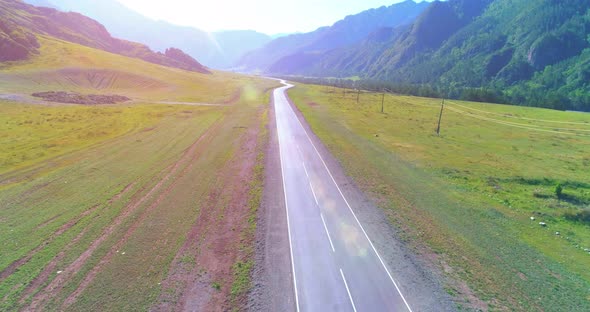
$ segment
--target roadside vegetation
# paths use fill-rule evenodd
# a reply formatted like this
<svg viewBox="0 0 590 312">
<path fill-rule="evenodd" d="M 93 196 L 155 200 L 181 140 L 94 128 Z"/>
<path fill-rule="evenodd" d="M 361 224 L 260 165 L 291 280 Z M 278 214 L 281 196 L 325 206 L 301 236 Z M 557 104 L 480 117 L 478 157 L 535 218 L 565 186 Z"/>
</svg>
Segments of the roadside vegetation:
<svg viewBox="0 0 590 312">
<path fill-rule="evenodd" d="M 175 309 L 200 307 L 226 309 L 239 308 L 250 285 L 249 278 L 255 211 L 247 204 L 249 199 L 255 200 L 260 181 L 254 184 L 242 183 L 257 173 L 258 151 L 264 140 L 264 109 L 269 102 L 269 91 L 277 82 L 224 73 L 202 74 L 165 67 L 41 36 L 40 53 L 29 60 L 2 64 L 0 70 L 0 94 L 11 95 L 0 102 L 0 226 L 0 310 L 63 310 L 67 311 Z M 55 103 L 43 103 L 29 97 L 33 92 L 57 91 L 126 96 L 133 100 L 121 104 L 85 106 Z M 204 286 L 198 297 L 191 292 L 195 283 Z"/>
<path fill-rule="evenodd" d="M 590 224 L 588 220 L 590 197 L 590 115 L 531 108 L 446 100 L 442 118 L 440 137 L 435 132 L 441 108 L 441 99 L 358 92 L 331 87 L 299 84 L 288 92 L 314 131 L 363 190 L 383 208 L 408 244 L 432 263 L 447 277 L 447 291 L 455 297 L 459 308 L 478 310 L 519 310 L 584 311 L 590 309 L 590 272 L 587 265 L 590 260 Z"/>
</svg>

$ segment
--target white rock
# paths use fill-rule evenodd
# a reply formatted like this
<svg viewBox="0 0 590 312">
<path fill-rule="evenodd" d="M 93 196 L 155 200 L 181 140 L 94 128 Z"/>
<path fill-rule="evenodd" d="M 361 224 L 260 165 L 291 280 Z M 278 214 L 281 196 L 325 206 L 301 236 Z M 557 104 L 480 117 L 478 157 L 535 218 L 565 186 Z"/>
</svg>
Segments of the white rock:
<svg viewBox="0 0 590 312">
<path fill-rule="evenodd" d="M 123 255 L 125 255 L 125 252 L 120 253 Z"/>
<path fill-rule="evenodd" d="M 555 232 L 555 235 L 560 235 L 560 232 Z"/>
<path fill-rule="evenodd" d="M 534 219 L 536 218 L 531 216 L 530 219 L 532 221 L 536 220 Z"/>
<path fill-rule="evenodd" d="M 59 270 L 61 271 L 58 271 L 55 273 L 60 274 L 64 271 Z"/>
<path fill-rule="evenodd" d="M 544 222 L 539 222 L 539 225 L 545 227 L 546 225 L 546 223 Z"/>
</svg>

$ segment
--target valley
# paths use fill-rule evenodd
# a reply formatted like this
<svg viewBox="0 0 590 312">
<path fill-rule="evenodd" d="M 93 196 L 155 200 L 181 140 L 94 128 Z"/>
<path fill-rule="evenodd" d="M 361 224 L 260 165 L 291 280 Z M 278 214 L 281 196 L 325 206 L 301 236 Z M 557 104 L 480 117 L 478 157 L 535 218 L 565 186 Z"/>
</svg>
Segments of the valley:
<svg viewBox="0 0 590 312">
<path fill-rule="evenodd" d="M 263 181 L 256 176 L 265 142 L 265 104 L 269 102 L 269 91 L 277 82 L 221 73 L 211 75 L 180 71 L 44 37 L 40 55 L 29 61 L 6 64 L 0 74 L 0 93 L 17 95 L 27 101 L 0 100 L 2 126 L 0 176 L 0 211 L 2 249 L 0 283 L 1 310 L 93 310 L 100 301 L 102 309 L 115 310 L 143 309 L 152 306 L 162 310 L 202 305 L 225 309 L 242 307 L 249 278 L 258 189 Z M 30 99 L 31 92 L 61 90 L 84 93 L 117 94 L 132 98 L 130 103 L 88 106 L 41 102 Z M 192 283 L 200 283 L 199 296 L 208 292 L 208 297 L 196 302 L 193 297 Z M 160 102 L 189 102 L 193 105 L 164 104 Z M 224 260 L 220 263 L 210 258 L 216 254 Z M 220 105 L 200 105 L 201 101 Z"/>
<path fill-rule="evenodd" d="M 395 1 L 377 0 L 362 5 L 335 1 L 286 3 L 282 11 L 268 12 L 273 3 L 256 0 L 247 3 L 225 0 L 207 5 L 184 1 L 156 2 L 68 0 L 0 0 L 0 311 L 559 311 L 590 311 L 590 129 L 589 98 L 590 5 L 582 0 L 501 0 Z"/>
</svg>

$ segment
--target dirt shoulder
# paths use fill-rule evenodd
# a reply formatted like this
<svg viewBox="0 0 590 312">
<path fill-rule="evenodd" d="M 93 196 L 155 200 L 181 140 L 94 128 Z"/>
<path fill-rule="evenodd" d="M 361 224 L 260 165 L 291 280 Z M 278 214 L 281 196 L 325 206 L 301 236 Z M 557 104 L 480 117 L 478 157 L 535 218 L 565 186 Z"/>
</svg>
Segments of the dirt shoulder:
<svg viewBox="0 0 590 312">
<path fill-rule="evenodd" d="M 279 148 L 274 107 L 274 102 L 271 100 L 268 118 L 269 143 L 266 149 L 264 187 L 262 202 L 258 212 L 256 238 L 255 261 L 252 280 L 253 286 L 249 296 L 248 305 L 248 311 L 294 311 L 294 294 L 292 278 L 290 252 L 285 205 L 280 166 Z"/>
</svg>

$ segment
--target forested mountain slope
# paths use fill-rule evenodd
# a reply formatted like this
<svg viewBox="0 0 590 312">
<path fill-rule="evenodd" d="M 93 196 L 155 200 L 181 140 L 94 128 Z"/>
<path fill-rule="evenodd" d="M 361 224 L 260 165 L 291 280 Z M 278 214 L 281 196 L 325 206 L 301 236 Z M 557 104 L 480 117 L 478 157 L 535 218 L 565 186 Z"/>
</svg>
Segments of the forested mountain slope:
<svg viewBox="0 0 590 312">
<path fill-rule="evenodd" d="M 590 2 L 585 0 L 450 0 L 446 2 L 433 2 L 411 25 L 392 28 L 382 28 L 366 37 L 361 43 L 331 50 L 310 60 L 286 62 L 280 66 L 269 67 L 271 73 L 327 77 L 347 77 L 354 76 L 401 85 L 411 85 L 421 88 L 426 88 L 441 96 L 554 108 L 590 111 Z"/>
<path fill-rule="evenodd" d="M 277 72 L 286 70 L 280 65 L 299 67 L 300 59 L 316 59 L 322 56 L 324 52 L 358 43 L 371 33 L 383 27 L 394 27 L 409 24 L 428 6 L 428 2 L 416 3 L 412 0 L 408 0 L 391 6 L 368 10 L 358 14 L 349 16 L 329 27 L 323 27 L 309 33 L 290 35 L 273 40 L 261 48 L 245 55 L 238 64 L 246 70 L 268 70 Z"/>
</svg>

